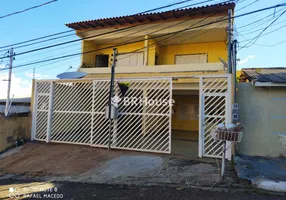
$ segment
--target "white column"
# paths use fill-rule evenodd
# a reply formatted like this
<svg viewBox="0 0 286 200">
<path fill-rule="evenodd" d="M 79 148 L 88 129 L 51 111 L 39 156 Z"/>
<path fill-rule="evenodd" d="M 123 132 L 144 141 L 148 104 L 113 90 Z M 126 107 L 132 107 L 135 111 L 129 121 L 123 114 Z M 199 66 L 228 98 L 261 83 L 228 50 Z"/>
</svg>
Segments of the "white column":
<svg viewBox="0 0 286 200">
<path fill-rule="evenodd" d="M 200 77 L 199 82 L 199 129 L 198 148 L 198 155 L 201 159 L 203 155 L 203 151 L 204 147 L 203 148 L 204 142 L 204 141 L 203 133 L 204 135 L 203 126 L 204 120 L 203 122 L 204 116 L 203 118 L 204 110 L 204 98 L 202 88 L 203 90 L 203 79 L 204 78 Z"/>
<path fill-rule="evenodd" d="M 37 90 L 37 82 L 34 80 L 33 79 L 34 83 L 33 101 L 33 105 L 32 120 L 32 125 L 31 136 L 31 140 L 32 142 L 35 138 L 36 134 L 36 128 L 37 112 L 37 99 L 38 101 L 37 96 L 38 96 L 37 93 L 38 93 Z"/>
<path fill-rule="evenodd" d="M 226 123 L 230 124 L 231 122 L 232 124 L 232 100 L 231 102 L 232 96 L 232 87 L 231 74 L 228 74 L 227 79 L 229 80 L 227 81 L 228 87 L 228 91 L 226 101 Z M 226 142 L 226 149 L 227 147 L 226 154 L 226 159 L 231 160 L 232 154 L 232 146 L 231 142 L 227 141 Z"/>
<path fill-rule="evenodd" d="M 48 116 L 47 133 L 46 142 L 49 143 L 51 139 L 52 125 L 52 119 L 53 109 L 53 105 L 54 89 L 54 84 L 52 80 L 50 83 L 50 90 L 49 101 Z"/>
<path fill-rule="evenodd" d="M 145 35 L 144 38 L 145 39 L 144 42 L 144 48 L 145 46 L 144 51 L 144 66 L 147 66 L 148 62 L 148 57 L 149 48 L 148 45 L 149 47 L 148 43 L 149 43 L 148 37 L 149 39 L 148 35 Z"/>
</svg>

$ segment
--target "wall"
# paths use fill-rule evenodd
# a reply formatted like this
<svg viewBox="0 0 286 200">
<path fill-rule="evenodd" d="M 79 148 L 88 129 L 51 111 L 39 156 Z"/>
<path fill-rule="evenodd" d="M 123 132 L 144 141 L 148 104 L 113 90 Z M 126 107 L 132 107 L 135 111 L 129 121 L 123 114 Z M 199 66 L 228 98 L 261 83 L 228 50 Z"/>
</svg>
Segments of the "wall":
<svg viewBox="0 0 286 200">
<path fill-rule="evenodd" d="M 238 83 L 238 92 L 237 96 L 240 110 L 239 114 L 240 116 L 241 122 L 245 127 L 244 133 L 242 141 L 239 145 L 239 153 L 248 155 L 257 156 L 267 156 L 274 157 L 283 155 L 286 156 L 286 151 L 282 149 L 278 140 L 277 135 L 278 132 L 286 134 L 286 92 L 285 87 L 256 87 L 249 83 Z"/>
<path fill-rule="evenodd" d="M 86 64 L 89 67 L 95 67 L 95 61 L 96 55 L 103 54 L 108 54 L 109 56 L 109 67 L 111 64 L 111 60 L 113 52 L 113 48 L 107 48 L 111 46 L 116 46 L 116 44 L 99 44 L 95 45 L 92 41 L 83 41 L 82 46 L 82 48 L 84 52 L 89 51 L 98 50 L 98 51 L 93 52 L 91 53 L 83 54 L 82 57 L 82 62 Z M 118 53 L 127 53 L 141 49 L 137 52 L 144 51 L 144 42 L 136 42 L 138 43 L 134 43 L 122 46 L 117 47 L 118 51 Z M 104 50 L 100 50 L 98 49 L 102 49 Z"/>
<path fill-rule="evenodd" d="M 212 42 L 208 43 L 186 44 L 178 45 L 162 46 L 158 45 L 155 40 L 150 39 L 148 42 L 149 47 L 147 52 L 148 56 L 147 65 L 151 66 L 155 65 L 155 55 L 158 54 L 159 56 L 159 65 L 171 65 L 175 64 L 175 56 L 185 54 L 193 54 L 206 53 L 208 56 L 208 63 L 220 62 L 218 58 L 219 57 L 227 61 L 227 48 L 225 42 Z M 113 52 L 112 48 L 108 48 L 108 47 L 112 46 L 116 46 L 116 44 L 95 44 L 91 41 L 82 41 L 82 50 L 85 52 L 89 51 L 93 51 L 99 49 L 107 48 L 103 50 L 99 50 L 95 52 L 84 54 L 82 56 L 82 61 L 86 66 L 91 67 L 95 67 L 95 59 L 96 55 L 101 54 L 107 54 L 110 56 L 109 65 L 110 66 L 112 56 L 111 56 Z M 117 47 L 119 53 L 126 53 L 134 51 L 140 52 L 141 51 L 145 51 L 144 46 L 144 42 L 139 42 L 121 46 Z"/>
<path fill-rule="evenodd" d="M 11 116 L 7 118 L 5 118 L 1 116 L 0 119 L 0 152 L 1 152 L 15 145 L 15 141 L 17 140 L 24 139 L 30 139 L 31 127 L 31 117 L 29 116 Z"/>
<path fill-rule="evenodd" d="M 174 45 L 163 47 L 162 45 L 160 48 L 160 54 L 159 58 L 161 66 L 162 65 L 170 65 L 175 64 L 175 55 L 193 54 L 206 53 L 208 56 L 208 62 L 220 62 L 218 58 L 219 57 L 227 61 L 227 47 L 224 41 L 221 42 L 200 43 L 192 44 Z"/>
<path fill-rule="evenodd" d="M 199 109 L 199 96 L 197 95 L 193 95 L 187 94 L 189 95 L 173 95 L 173 99 L 175 102 L 173 109 L 174 113 L 172 116 L 172 138 L 181 139 L 199 140 L 198 139 L 199 122 L 198 115 L 197 117 L 198 113 L 196 115 L 193 109 L 195 108 Z"/>
</svg>

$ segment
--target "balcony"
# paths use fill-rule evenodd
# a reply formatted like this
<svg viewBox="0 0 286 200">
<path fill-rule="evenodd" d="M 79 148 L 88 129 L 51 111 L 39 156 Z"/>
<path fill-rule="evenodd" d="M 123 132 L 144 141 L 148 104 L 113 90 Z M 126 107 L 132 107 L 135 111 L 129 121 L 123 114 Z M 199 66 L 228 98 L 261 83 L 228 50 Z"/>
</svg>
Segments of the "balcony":
<svg viewBox="0 0 286 200">
<path fill-rule="evenodd" d="M 121 75 L 119 74 L 124 75 L 125 74 L 127 76 L 131 74 L 141 76 L 145 74 L 147 76 L 152 76 L 152 74 L 156 74 L 158 73 L 162 74 L 160 76 L 168 75 L 169 76 L 175 75 L 179 73 L 186 73 L 186 75 L 190 73 L 195 74 L 205 72 L 203 73 L 210 72 L 220 72 L 224 70 L 223 68 L 223 64 L 221 63 L 202 63 L 200 64 L 187 64 L 165 65 L 144 66 L 128 67 L 116 67 L 116 74 Z M 102 75 L 110 75 L 111 70 L 112 69 L 107 67 L 103 68 L 98 68 L 94 67 L 96 68 L 80 68 L 79 71 L 89 73 L 87 74 Z"/>
</svg>

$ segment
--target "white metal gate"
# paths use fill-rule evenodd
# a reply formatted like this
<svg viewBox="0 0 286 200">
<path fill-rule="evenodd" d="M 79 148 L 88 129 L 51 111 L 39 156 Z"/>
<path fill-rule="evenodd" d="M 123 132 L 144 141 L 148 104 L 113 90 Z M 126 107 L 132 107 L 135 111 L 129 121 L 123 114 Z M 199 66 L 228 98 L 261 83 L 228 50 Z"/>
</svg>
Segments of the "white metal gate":
<svg viewBox="0 0 286 200">
<path fill-rule="evenodd" d="M 231 75 L 225 74 L 227 75 L 218 75 L 204 76 L 200 77 L 200 105 L 199 135 L 199 156 L 212 157 L 221 158 L 223 154 L 223 141 L 215 141 L 211 136 L 211 130 L 216 127 L 220 122 L 225 124 L 231 122 Z"/>
<path fill-rule="evenodd" d="M 108 147 L 109 139 L 109 121 L 105 117 L 105 107 L 108 101 L 110 80 L 96 80 L 84 79 L 82 80 L 66 80 L 44 81 L 36 81 L 35 85 L 32 138 L 35 140 L 44 140 L 48 142 L 53 142 L 79 144 L 89 145 L 99 147 Z M 117 98 L 119 106 L 119 115 L 118 119 L 112 121 L 111 148 L 153 152 L 167 153 L 171 153 L 171 113 L 172 91 L 172 79 L 168 78 L 160 79 L 125 79 L 115 80 L 115 88 L 114 93 Z M 118 82 L 123 82 L 128 83 L 129 87 L 123 100 Z"/>
</svg>

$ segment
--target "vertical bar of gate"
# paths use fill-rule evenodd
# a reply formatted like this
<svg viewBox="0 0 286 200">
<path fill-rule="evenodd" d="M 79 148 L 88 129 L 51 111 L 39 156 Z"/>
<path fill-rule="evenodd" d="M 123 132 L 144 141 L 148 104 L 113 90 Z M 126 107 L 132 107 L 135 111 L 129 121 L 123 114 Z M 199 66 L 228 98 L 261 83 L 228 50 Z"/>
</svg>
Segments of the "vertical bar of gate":
<svg viewBox="0 0 286 200">
<path fill-rule="evenodd" d="M 95 96 L 95 82 L 93 79 L 92 84 L 92 103 L 91 118 L 91 132 L 90 141 L 90 145 L 94 144 L 93 143 L 93 133 L 94 125 L 93 127 L 94 123 L 94 110 L 95 98 L 94 94 Z"/>
<path fill-rule="evenodd" d="M 232 124 L 232 99 L 231 101 L 232 95 L 232 85 L 231 74 L 228 74 L 227 78 L 228 90 L 226 96 L 226 123 L 230 124 L 231 122 Z M 226 157 L 226 159 L 231 160 L 231 155 L 232 147 L 231 142 L 226 141 L 226 148 L 227 148 L 225 153 Z"/>
<path fill-rule="evenodd" d="M 171 143 L 172 139 L 171 141 L 172 123 L 172 105 L 173 107 L 172 102 L 173 104 L 172 93 L 173 87 L 172 82 L 172 78 L 169 80 L 170 84 L 170 95 L 169 102 L 170 100 L 169 105 L 169 153 L 171 153 Z"/>
<path fill-rule="evenodd" d="M 32 142 L 35 138 L 36 132 L 36 127 L 37 111 L 37 98 L 38 94 L 37 96 L 38 91 L 37 90 L 37 86 L 38 82 L 34 80 L 34 85 L 33 100 L 33 105 L 32 120 L 32 127 L 31 136 L 31 140 Z"/>
<path fill-rule="evenodd" d="M 199 155 L 198 155 L 201 159 L 203 155 L 203 142 L 204 144 L 203 137 L 204 139 L 203 134 L 203 109 L 204 105 L 203 98 L 204 100 L 203 95 L 203 79 L 201 76 L 199 79 L 199 140 L 198 151 Z"/>
<path fill-rule="evenodd" d="M 47 132 L 46 142 L 49 143 L 51 139 L 52 125 L 52 121 L 53 105 L 54 89 L 54 84 L 52 80 L 50 83 L 50 88 L 49 101 L 48 116 Z"/>
</svg>

